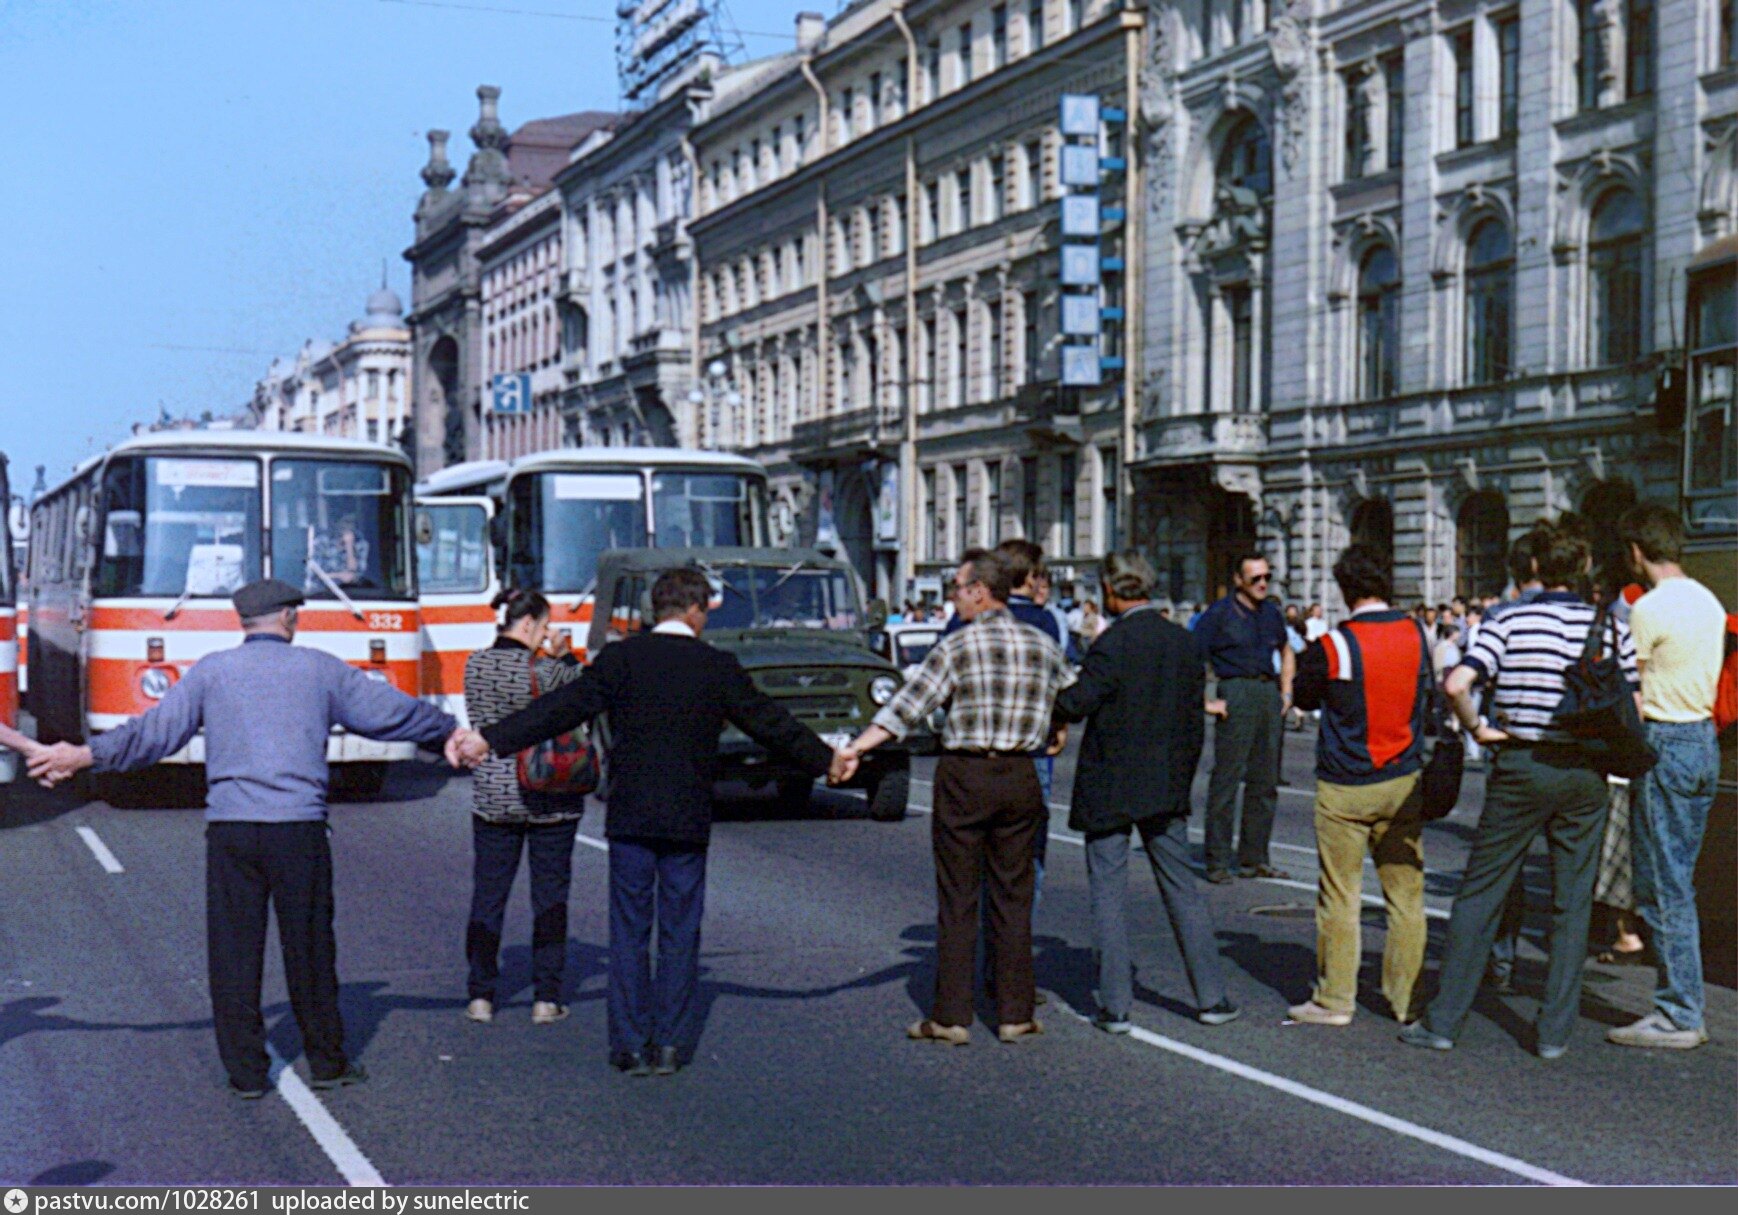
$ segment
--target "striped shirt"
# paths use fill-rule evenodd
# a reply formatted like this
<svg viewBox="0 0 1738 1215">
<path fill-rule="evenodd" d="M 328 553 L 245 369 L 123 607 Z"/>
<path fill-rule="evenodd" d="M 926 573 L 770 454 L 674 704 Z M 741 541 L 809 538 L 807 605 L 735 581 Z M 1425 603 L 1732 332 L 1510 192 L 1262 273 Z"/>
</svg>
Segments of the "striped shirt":
<svg viewBox="0 0 1738 1215">
<path fill-rule="evenodd" d="M 1487 619 L 1462 662 L 1482 680 L 1493 683 L 1492 710 L 1493 724 L 1518 740 L 1528 742 L 1570 742 L 1573 737 L 1553 724 L 1566 690 L 1562 672 L 1580 658 L 1597 611 L 1571 592 L 1545 591 L 1530 602 L 1510 605 L 1494 619 Z M 1608 617 L 1605 645 L 1615 631 L 1619 660 L 1631 686 L 1639 686 L 1634 644 L 1627 626 Z"/>
<path fill-rule="evenodd" d="M 532 702 L 530 667 L 536 661 L 539 693 L 545 694 L 578 678 L 584 668 L 575 663 L 536 656 L 517 640 L 501 637 L 490 647 L 470 654 L 463 674 L 466 710 L 473 728 L 481 730 L 528 706 Z M 486 759 L 473 773 L 473 814 L 489 822 L 546 824 L 582 817 L 584 800 L 528 793 L 518 784 L 517 754 Z"/>
<path fill-rule="evenodd" d="M 1055 642 L 1036 628 L 1020 622 L 1005 609 L 980 614 L 966 627 L 945 636 L 930 652 L 916 674 L 875 717 L 873 722 L 900 739 L 942 705 L 950 709 L 941 735 L 944 749 L 1026 754 L 1042 750 L 1048 736 L 1056 693 L 1075 682 L 1076 674 Z"/>
</svg>

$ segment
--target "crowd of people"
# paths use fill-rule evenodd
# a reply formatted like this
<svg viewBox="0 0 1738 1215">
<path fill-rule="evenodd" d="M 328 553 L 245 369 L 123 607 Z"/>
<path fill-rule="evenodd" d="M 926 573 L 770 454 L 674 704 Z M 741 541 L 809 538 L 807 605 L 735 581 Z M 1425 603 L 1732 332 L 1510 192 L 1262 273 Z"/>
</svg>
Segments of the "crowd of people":
<svg viewBox="0 0 1738 1215">
<path fill-rule="evenodd" d="M 697 569 L 670 569 L 651 588 L 655 628 L 604 648 L 583 668 L 549 627 L 549 603 L 535 592 L 504 593 L 496 643 L 468 659 L 464 689 L 473 729 L 320 651 L 292 646 L 303 592 L 282 582 L 251 583 L 234 594 L 246 642 L 198 662 L 156 708 L 82 746 L 0 736 L 25 753 L 32 776 L 52 786 L 87 768 L 120 772 L 154 764 L 205 731 L 208 784 L 207 882 L 212 1004 L 219 1052 L 237 1095 L 258 1098 L 269 1085 L 260 993 L 268 902 L 276 910 L 290 995 L 317 1089 L 358 1083 L 366 1072 L 346 1055 L 337 997 L 324 747 L 331 728 L 425 744 L 472 770 L 474 889 L 465 939 L 468 1018 L 493 1021 L 504 909 L 521 859 L 528 859 L 533 915 L 533 1023 L 563 1020 L 568 888 L 581 800 L 528 784 L 523 756 L 543 744 L 608 721 L 609 1059 L 629 1075 L 671 1074 L 691 1061 L 700 1031 L 698 963 L 717 740 L 726 721 L 816 778 L 848 782 L 866 755 L 945 711 L 932 805 L 938 936 L 934 998 L 908 1036 L 958 1046 L 971 1041 L 980 932 L 997 1038 L 1010 1043 L 1041 1034 L 1032 947 L 1056 754 L 1083 724 L 1068 821 L 1084 838 L 1097 977 L 1095 1026 L 1113 1034 L 1130 1031 L 1133 993 L 1126 876 L 1134 834 L 1153 873 L 1202 1024 L 1225 1025 L 1241 1015 L 1226 986 L 1209 900 L 1190 858 L 1187 826 L 1208 720 L 1215 722 L 1205 830 L 1205 881 L 1285 878 L 1270 857 L 1283 719 L 1295 711 L 1319 713 L 1314 818 L 1318 858 L 1316 982 L 1288 1011 L 1294 1022 L 1345 1027 L 1357 1013 L 1363 861 L 1373 859 L 1388 917 L 1380 990 L 1408 1045 L 1451 1050 L 1482 982 L 1508 983 L 1522 914 L 1520 871 L 1534 839 L 1544 838 L 1550 856 L 1549 956 L 1533 1049 L 1554 1059 L 1571 1043 L 1594 899 L 1619 899 L 1634 916 L 1613 949 L 1658 968 L 1652 1012 L 1606 1036 L 1619 1045 L 1686 1049 L 1707 1041 L 1693 876 L 1719 764 L 1712 717 L 1727 621 L 1718 600 L 1682 571 L 1683 524 L 1670 510 L 1646 503 L 1624 516 L 1619 535 L 1642 591 L 1620 609 L 1582 593 L 1591 567 L 1589 539 L 1573 517 L 1538 523 L 1512 547 L 1513 599 L 1398 608 L 1385 556 L 1353 543 L 1332 568 L 1349 615 L 1331 627 L 1320 604 L 1287 612 L 1271 597 L 1272 567 L 1256 552 L 1237 561 L 1228 593 L 1185 614 L 1155 597 L 1156 573 L 1137 551 L 1106 556 L 1097 598 L 1072 618 L 1051 605 L 1042 550 L 1022 539 L 964 553 L 953 575 L 949 626 L 913 675 L 850 743 L 831 748 L 756 687 L 735 657 L 704 643 L 712 587 Z M 1491 759 L 1484 804 L 1452 910 L 1436 993 L 1423 1000 L 1425 795 L 1437 697 Z M 1633 696 L 1652 765 L 1626 786 L 1609 778 L 1611 756 L 1558 719 L 1574 671 L 1593 656 L 1612 659 L 1621 696 Z"/>
</svg>

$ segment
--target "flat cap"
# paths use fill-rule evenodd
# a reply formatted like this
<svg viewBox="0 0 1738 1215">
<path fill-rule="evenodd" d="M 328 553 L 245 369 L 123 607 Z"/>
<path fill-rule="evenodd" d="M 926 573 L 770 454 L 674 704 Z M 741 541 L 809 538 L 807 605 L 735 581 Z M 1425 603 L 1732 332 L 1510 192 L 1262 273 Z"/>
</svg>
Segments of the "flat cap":
<svg viewBox="0 0 1738 1215">
<path fill-rule="evenodd" d="M 283 581 L 276 579 L 262 579 L 246 585 L 233 592 L 233 603 L 240 618 L 246 620 L 268 615 L 283 608 L 298 606 L 305 602 L 305 596 L 301 590 Z"/>
</svg>

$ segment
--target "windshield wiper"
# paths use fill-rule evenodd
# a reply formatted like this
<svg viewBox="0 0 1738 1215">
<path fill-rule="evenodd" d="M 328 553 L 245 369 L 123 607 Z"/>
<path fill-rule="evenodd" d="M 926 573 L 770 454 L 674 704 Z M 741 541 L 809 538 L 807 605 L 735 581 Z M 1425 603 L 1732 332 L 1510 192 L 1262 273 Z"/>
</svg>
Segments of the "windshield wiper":
<svg viewBox="0 0 1738 1215">
<path fill-rule="evenodd" d="M 595 574 L 579 593 L 573 608 L 573 612 L 577 616 L 584 604 L 587 595 L 594 595 L 597 583 Z"/>
<path fill-rule="evenodd" d="M 164 612 L 163 620 L 168 621 L 173 620 L 194 593 L 192 587 L 188 586 L 170 608 Z"/>
<path fill-rule="evenodd" d="M 788 580 L 799 572 L 809 567 L 807 561 L 800 561 L 784 572 L 769 590 L 775 591 L 784 585 Z"/>
<path fill-rule="evenodd" d="M 306 562 L 306 568 L 312 571 L 343 605 L 348 609 L 357 620 L 365 620 L 364 613 L 329 574 L 310 556 Z"/>
</svg>

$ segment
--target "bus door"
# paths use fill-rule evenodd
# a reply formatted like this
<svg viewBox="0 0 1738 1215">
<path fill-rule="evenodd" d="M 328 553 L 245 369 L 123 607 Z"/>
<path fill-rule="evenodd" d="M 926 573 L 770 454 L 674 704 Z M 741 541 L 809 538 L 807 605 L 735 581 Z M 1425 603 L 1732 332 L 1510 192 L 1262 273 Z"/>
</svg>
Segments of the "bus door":
<svg viewBox="0 0 1738 1215">
<path fill-rule="evenodd" d="M 469 654 L 492 644 L 496 635 L 496 615 L 491 603 L 501 586 L 494 565 L 492 528 L 496 505 L 488 497 L 438 497 L 418 499 L 416 506 L 416 544 L 422 636 L 422 697 L 468 725 L 463 696 L 464 667 Z"/>
</svg>

